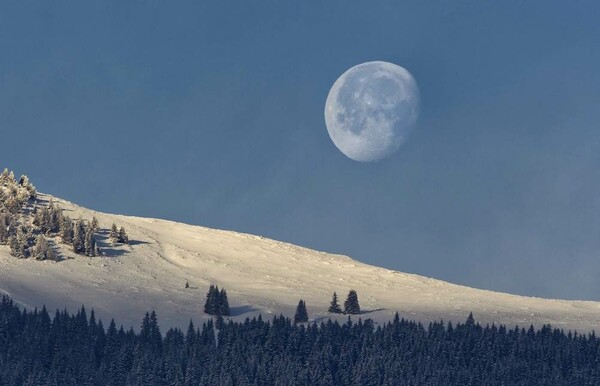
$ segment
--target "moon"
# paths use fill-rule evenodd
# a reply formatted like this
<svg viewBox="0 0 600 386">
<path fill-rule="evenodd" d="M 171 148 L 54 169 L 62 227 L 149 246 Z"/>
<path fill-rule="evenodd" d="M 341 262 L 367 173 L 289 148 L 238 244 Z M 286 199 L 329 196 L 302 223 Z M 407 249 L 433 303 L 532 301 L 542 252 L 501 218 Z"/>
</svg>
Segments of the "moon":
<svg viewBox="0 0 600 386">
<path fill-rule="evenodd" d="M 375 162 L 391 155 L 406 141 L 408 135 L 414 127 L 418 117 L 420 100 L 418 85 L 412 75 L 404 68 L 398 65 L 382 61 L 373 61 L 360 64 L 349 69 L 338 78 L 330 89 L 325 106 L 325 121 L 329 135 L 337 148 L 350 159 L 361 162 Z"/>
</svg>

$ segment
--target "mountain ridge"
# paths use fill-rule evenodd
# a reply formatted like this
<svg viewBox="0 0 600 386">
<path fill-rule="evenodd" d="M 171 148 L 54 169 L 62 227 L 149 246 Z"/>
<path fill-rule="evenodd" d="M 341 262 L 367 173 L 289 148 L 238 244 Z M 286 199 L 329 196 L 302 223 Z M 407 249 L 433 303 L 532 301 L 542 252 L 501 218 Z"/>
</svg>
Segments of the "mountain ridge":
<svg viewBox="0 0 600 386">
<path fill-rule="evenodd" d="M 300 298 L 306 301 L 310 319 L 315 322 L 332 317 L 344 321 L 348 316 L 326 313 L 334 290 L 342 302 L 350 289 L 357 290 L 363 313 L 352 318 L 370 318 L 378 322 L 390 320 L 397 311 L 404 318 L 426 322 L 436 320 L 464 321 L 471 311 L 479 322 L 523 326 L 549 324 L 559 328 L 590 331 L 600 324 L 600 302 L 547 299 L 528 297 L 472 288 L 422 276 L 369 265 L 342 255 L 316 251 L 303 247 L 250 234 L 209 228 L 166 220 L 104 213 L 81 207 L 71 202 L 45 194 L 38 194 L 40 199 L 56 203 L 72 218 L 97 218 L 100 226 L 99 243 L 105 255 L 92 257 L 73 254 L 65 245 L 59 247 L 65 259 L 59 262 L 18 259 L 9 255 L 7 246 L 0 246 L 0 292 L 9 294 L 14 300 L 27 307 L 42 307 L 74 310 L 83 305 L 94 308 L 100 318 L 107 319 L 114 318 L 120 325 L 139 327 L 138 316 L 154 308 L 165 327 L 185 327 L 190 319 L 199 322 L 210 317 L 202 312 L 206 291 L 212 282 L 226 288 L 229 295 L 233 319 L 240 320 L 261 314 L 265 317 L 278 314 L 292 316 Z M 131 244 L 112 246 L 107 241 L 107 231 L 113 222 L 126 227 Z M 187 280 L 192 288 L 184 288 Z"/>
</svg>

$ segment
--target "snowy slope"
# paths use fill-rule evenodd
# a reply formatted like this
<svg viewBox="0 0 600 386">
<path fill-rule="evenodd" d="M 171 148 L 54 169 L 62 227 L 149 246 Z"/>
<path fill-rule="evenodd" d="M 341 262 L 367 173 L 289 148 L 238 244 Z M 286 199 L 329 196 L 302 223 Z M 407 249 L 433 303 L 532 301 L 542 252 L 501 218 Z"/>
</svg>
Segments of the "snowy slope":
<svg viewBox="0 0 600 386">
<path fill-rule="evenodd" d="M 69 258 L 61 262 L 39 261 L 11 258 L 7 247 L 0 245 L 0 290 L 28 308 L 46 304 L 50 310 L 66 308 L 73 311 L 83 304 L 93 308 L 105 322 L 113 316 L 120 325 L 137 327 L 146 310 L 156 309 L 162 329 L 174 326 L 185 327 L 191 318 L 198 323 L 209 317 L 201 312 L 208 285 L 213 282 L 227 289 L 234 319 L 241 319 L 261 313 L 265 316 L 282 313 L 292 316 L 299 299 L 306 300 L 310 318 L 316 320 L 331 316 L 326 311 L 333 291 L 337 291 L 342 304 L 349 289 L 357 290 L 361 306 L 365 313 L 359 317 L 383 321 L 390 319 L 396 311 L 406 318 L 424 321 L 439 320 L 463 321 L 471 310 L 478 322 L 525 326 L 547 323 L 559 328 L 589 331 L 600 325 L 600 302 L 552 300 L 512 295 L 460 286 L 442 281 L 363 264 L 345 256 L 324 253 L 256 236 L 189 225 L 162 220 L 106 214 L 82 208 L 64 200 L 53 198 L 72 219 L 96 216 L 105 231 L 114 223 L 127 229 L 131 242 L 129 246 L 110 247 L 101 235 L 100 245 L 107 254 L 101 257 L 86 257 L 72 254 L 62 245 L 61 252 Z M 192 288 L 184 288 L 187 279 Z"/>
</svg>

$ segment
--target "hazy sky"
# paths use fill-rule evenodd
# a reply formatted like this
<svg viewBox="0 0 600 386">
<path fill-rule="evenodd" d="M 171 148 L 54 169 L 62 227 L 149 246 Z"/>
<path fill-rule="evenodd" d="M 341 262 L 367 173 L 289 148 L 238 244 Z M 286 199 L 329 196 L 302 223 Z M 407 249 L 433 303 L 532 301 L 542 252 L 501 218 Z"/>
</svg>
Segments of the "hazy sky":
<svg viewBox="0 0 600 386">
<path fill-rule="evenodd" d="M 600 300 L 600 3 L 589 1 L 390 1 L 272 1 L 110 2 L 1 2 L 0 16 L 0 164 L 29 175 L 40 190 L 101 211 L 163 218 L 257 234 L 322 250 L 347 254 L 361 261 L 477 287 L 529 295 Z M 324 125 L 323 108 L 330 87 L 339 75 L 352 66 L 373 59 L 404 65 L 415 77 L 421 90 L 421 115 L 416 129 L 397 154 L 377 164 L 361 164 L 348 159 L 332 144 Z"/>
</svg>

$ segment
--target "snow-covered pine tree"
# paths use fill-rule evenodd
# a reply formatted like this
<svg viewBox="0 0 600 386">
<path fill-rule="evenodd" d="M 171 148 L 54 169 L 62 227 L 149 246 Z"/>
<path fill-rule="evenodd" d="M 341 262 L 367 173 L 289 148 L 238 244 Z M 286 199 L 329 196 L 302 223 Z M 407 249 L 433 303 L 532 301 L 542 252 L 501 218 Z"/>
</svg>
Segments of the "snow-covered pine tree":
<svg viewBox="0 0 600 386">
<path fill-rule="evenodd" d="M 42 233 L 46 233 L 48 230 L 49 215 L 48 208 L 46 207 L 42 207 L 41 209 L 37 210 L 34 216 L 33 223 L 35 225 L 39 228 Z"/>
<path fill-rule="evenodd" d="M 16 234 L 9 239 L 9 244 L 12 255 L 16 257 L 23 258 L 28 258 L 30 255 L 29 246 L 30 248 L 30 241 L 32 236 L 29 229 L 25 229 L 18 225 Z"/>
<path fill-rule="evenodd" d="M 61 223 L 60 231 L 60 235 L 64 243 L 71 244 L 73 243 L 74 233 L 73 221 L 72 221 L 70 217 L 66 216 L 64 216 Z"/>
<path fill-rule="evenodd" d="M 83 220 L 81 219 L 76 221 L 74 228 L 74 234 L 73 239 L 72 248 L 75 253 L 83 253 L 85 250 L 85 228 Z"/>
<path fill-rule="evenodd" d="M 21 209 L 20 205 L 15 196 L 9 193 L 7 197 L 5 198 L 4 202 L 4 206 L 9 212 L 13 214 L 17 214 L 20 210 Z"/>
<path fill-rule="evenodd" d="M 37 238 L 35 245 L 33 249 L 32 257 L 38 260 L 56 260 L 56 254 L 49 243 L 44 236 L 40 234 Z"/>
<path fill-rule="evenodd" d="M 48 225 L 47 223 L 49 233 L 58 233 L 60 229 L 61 224 L 63 215 L 62 214 L 62 210 L 52 203 L 50 203 L 48 210 Z"/>
<path fill-rule="evenodd" d="M 19 185 L 22 186 L 27 193 L 28 199 L 35 199 L 36 197 L 36 190 L 35 186 L 33 186 L 26 175 L 22 175 L 19 181 Z"/>
<path fill-rule="evenodd" d="M 10 235 L 8 239 L 8 244 L 10 248 L 10 254 L 13 256 L 17 257 L 21 257 L 20 254 L 20 249 L 18 241 L 16 235 Z"/>
<path fill-rule="evenodd" d="M 46 240 L 43 235 L 39 234 L 37 238 L 33 250 L 32 257 L 37 260 L 45 260 L 47 256 L 48 249 L 48 244 Z"/>
<path fill-rule="evenodd" d="M 96 242 L 94 234 L 94 232 L 91 226 L 86 226 L 85 228 L 84 243 L 84 254 L 88 256 L 95 256 L 96 254 Z"/>
<path fill-rule="evenodd" d="M 9 173 L 10 173 L 8 169 L 9 168 L 5 168 L 1 174 L 0 175 L 0 182 L 6 182 L 8 181 Z"/>
<path fill-rule="evenodd" d="M 8 244 L 8 239 L 16 225 L 15 221 L 13 217 L 10 213 L 0 213 L 0 244 Z"/>
</svg>

